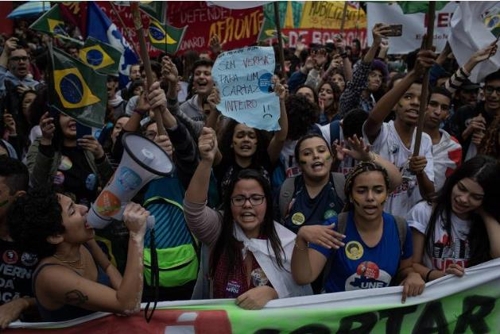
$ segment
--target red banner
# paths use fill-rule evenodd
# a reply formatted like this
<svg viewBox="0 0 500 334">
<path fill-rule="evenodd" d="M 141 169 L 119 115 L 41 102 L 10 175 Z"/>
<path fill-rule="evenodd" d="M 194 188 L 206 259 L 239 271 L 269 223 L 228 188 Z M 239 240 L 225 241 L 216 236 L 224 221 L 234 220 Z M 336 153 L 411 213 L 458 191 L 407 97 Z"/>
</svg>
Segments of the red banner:
<svg viewBox="0 0 500 334">
<path fill-rule="evenodd" d="M 53 333 L 60 334 L 100 333 L 113 334 L 120 334 L 124 333 L 131 334 L 140 334 L 144 333 L 155 334 L 173 333 L 178 331 L 182 332 L 198 334 L 228 334 L 232 333 L 230 321 L 225 310 L 189 311 L 191 310 L 156 310 L 150 322 L 146 322 L 143 311 L 131 317 L 120 317 L 113 315 L 106 316 L 102 318 L 82 323 L 78 325 L 64 328 L 47 327 L 45 328 L 6 329 L 4 333 L 27 334 Z"/>
<path fill-rule="evenodd" d="M 167 13 L 167 20 L 172 26 L 179 27 L 188 26 L 185 36 L 179 50 L 182 53 L 188 50 L 205 51 L 209 50 L 209 44 L 211 36 L 218 35 L 223 43 L 224 50 L 229 50 L 251 45 L 256 43 L 257 38 L 263 19 L 263 12 L 262 7 L 242 10 L 232 10 L 216 6 L 207 6 L 207 1 L 198 1 L 194 2 L 169 2 Z"/>
<path fill-rule="evenodd" d="M 304 44 L 309 45 L 310 43 L 321 44 L 325 44 L 327 40 L 335 40 L 334 36 L 340 33 L 340 29 L 330 29 L 308 28 L 299 28 L 295 29 L 283 29 L 283 34 L 289 37 L 288 47 L 295 47 L 299 36 L 303 36 L 303 40 Z M 366 28 L 358 29 L 354 28 L 352 29 L 344 29 L 343 35 L 345 39 L 347 45 L 351 45 L 353 40 L 357 38 L 360 42 L 363 49 L 366 45 L 367 41 Z"/>
</svg>

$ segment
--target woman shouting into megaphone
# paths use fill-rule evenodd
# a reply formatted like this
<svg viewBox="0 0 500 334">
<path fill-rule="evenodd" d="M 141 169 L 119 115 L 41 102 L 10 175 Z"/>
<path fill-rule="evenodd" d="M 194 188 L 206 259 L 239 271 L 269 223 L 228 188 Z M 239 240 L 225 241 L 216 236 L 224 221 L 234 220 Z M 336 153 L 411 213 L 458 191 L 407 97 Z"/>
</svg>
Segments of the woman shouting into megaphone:
<svg viewBox="0 0 500 334">
<path fill-rule="evenodd" d="M 18 199 L 12 206 L 8 218 L 9 226 L 13 238 L 18 241 L 24 250 L 36 254 L 41 260 L 33 275 L 33 288 L 39 311 L 43 321 L 64 321 L 84 316 L 97 311 L 111 312 L 126 315 L 139 312 L 143 286 L 143 268 L 143 248 L 146 223 L 149 213 L 140 205 L 133 203 L 128 204 L 125 209 L 123 220 L 129 231 L 128 256 L 124 276 L 113 266 L 94 240 L 94 231 L 86 221 L 88 207 L 76 204 L 71 198 L 48 189 L 34 189 Z"/>
</svg>

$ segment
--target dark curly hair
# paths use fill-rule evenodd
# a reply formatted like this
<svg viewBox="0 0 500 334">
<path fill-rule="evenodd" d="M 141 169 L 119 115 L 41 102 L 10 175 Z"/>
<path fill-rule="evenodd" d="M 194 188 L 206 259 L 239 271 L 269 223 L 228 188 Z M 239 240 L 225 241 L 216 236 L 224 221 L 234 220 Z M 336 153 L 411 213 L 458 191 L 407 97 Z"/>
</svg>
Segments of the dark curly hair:
<svg viewBox="0 0 500 334">
<path fill-rule="evenodd" d="M 37 254 L 40 259 L 53 255 L 56 251 L 56 245 L 52 244 L 47 241 L 48 237 L 63 233 L 65 229 L 62 222 L 62 209 L 57 194 L 53 189 L 49 189 L 45 187 L 40 187 L 28 191 L 25 195 L 18 197 L 9 210 L 7 219 L 10 234 L 14 240 L 19 243 L 20 247 L 25 251 Z"/>
<path fill-rule="evenodd" d="M 293 93 L 293 94 L 297 94 L 297 93 L 300 89 L 305 88 L 309 89 L 312 93 L 314 98 L 314 100 L 317 106 L 319 103 L 319 101 L 318 94 L 315 88 L 310 85 L 304 84 L 302 84 L 298 86 Z"/>
<path fill-rule="evenodd" d="M 318 107 L 302 96 L 292 95 L 287 97 L 285 104 L 286 110 L 288 117 L 288 125 L 289 123 L 287 139 L 292 140 L 297 140 L 308 133 L 313 125 L 318 121 L 319 113 Z"/>
<path fill-rule="evenodd" d="M 235 163 L 235 158 L 234 149 L 232 148 L 233 136 L 237 125 L 242 124 L 231 118 L 225 125 L 222 131 L 219 144 L 219 148 L 221 152 L 223 161 L 220 163 L 226 165 L 231 165 Z M 256 133 L 257 142 L 257 146 L 255 154 L 252 157 L 253 162 L 258 165 L 263 164 L 266 158 L 269 139 L 264 132 L 258 129 L 253 128 Z"/>
<path fill-rule="evenodd" d="M 18 191 L 24 191 L 28 190 L 29 184 L 29 174 L 28 169 L 25 164 L 18 160 L 7 156 L 0 156 L 0 177 L 4 177 L 4 182 L 9 189 L 9 195 L 14 195 Z"/>
<path fill-rule="evenodd" d="M 443 186 L 433 200 L 434 206 L 427 228 L 425 238 L 425 251 L 432 256 L 433 252 L 434 235 L 438 221 L 442 221 L 442 228 L 451 236 L 452 194 L 453 189 L 463 178 L 469 178 L 476 182 L 483 188 L 484 194 L 482 205 L 483 210 L 498 220 L 500 219 L 500 208 L 497 201 L 500 197 L 500 165 L 498 161 L 491 157 L 483 155 L 478 155 L 460 165 L 447 179 Z M 485 225 L 481 217 L 477 213 L 473 212 L 470 217 L 471 223 L 469 233 L 467 237 L 470 248 L 470 257 L 468 262 L 468 266 L 473 266 L 491 259 L 489 240 Z"/>
<path fill-rule="evenodd" d="M 488 155 L 500 160 L 500 116 L 496 116 L 495 118 L 488 128 L 485 135 L 482 140 L 479 149 L 479 154 Z"/>
<path fill-rule="evenodd" d="M 276 266 L 283 269 L 283 259 L 284 251 L 274 225 L 272 194 L 270 185 L 266 178 L 258 171 L 250 169 L 246 169 L 240 171 L 237 175 L 231 182 L 224 196 L 222 205 L 223 215 L 221 232 L 213 248 L 210 259 L 210 276 L 214 277 L 217 266 L 223 254 L 226 254 L 228 261 L 228 268 L 235 268 L 243 265 L 239 243 L 234 236 L 234 226 L 235 224 L 231 209 L 231 198 L 236 184 L 242 180 L 254 180 L 258 182 L 264 191 L 266 208 L 264 219 L 260 226 L 260 230 L 259 235 L 265 237 L 269 240 L 268 247 L 270 246 L 276 255 Z"/>
<path fill-rule="evenodd" d="M 342 127 L 344 138 L 349 138 L 353 136 L 353 135 L 357 135 L 359 138 L 363 137 L 363 133 L 362 128 L 364 123 L 368 117 L 368 113 L 360 108 L 354 108 L 347 112 L 342 121 Z"/>
</svg>

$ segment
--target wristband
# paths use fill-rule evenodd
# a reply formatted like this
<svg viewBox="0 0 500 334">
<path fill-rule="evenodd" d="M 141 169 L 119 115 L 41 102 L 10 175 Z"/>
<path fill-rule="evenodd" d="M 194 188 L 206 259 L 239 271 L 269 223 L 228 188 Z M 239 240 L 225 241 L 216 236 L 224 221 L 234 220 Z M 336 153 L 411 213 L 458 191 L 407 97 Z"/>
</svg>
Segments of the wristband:
<svg viewBox="0 0 500 334">
<path fill-rule="evenodd" d="M 167 104 L 172 105 L 176 104 L 178 101 L 177 99 L 173 99 L 167 98 Z"/>
<path fill-rule="evenodd" d="M 429 282 L 430 276 L 430 275 L 434 270 L 435 269 L 430 269 L 426 275 L 425 280 L 425 282 Z"/>
<path fill-rule="evenodd" d="M 132 111 L 142 116 L 144 116 L 146 113 L 146 111 L 142 111 L 137 109 L 135 109 Z"/>
</svg>

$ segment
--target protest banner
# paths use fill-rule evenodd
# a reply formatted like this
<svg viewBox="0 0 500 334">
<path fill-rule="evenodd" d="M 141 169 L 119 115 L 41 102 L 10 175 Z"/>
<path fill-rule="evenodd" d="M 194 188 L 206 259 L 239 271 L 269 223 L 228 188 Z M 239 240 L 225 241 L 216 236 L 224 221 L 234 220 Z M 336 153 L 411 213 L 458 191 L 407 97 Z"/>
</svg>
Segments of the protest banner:
<svg viewBox="0 0 500 334">
<path fill-rule="evenodd" d="M 216 107 L 225 116 L 231 118 L 250 127 L 270 131 L 280 130 L 278 123 L 280 112 L 279 99 L 272 90 L 271 82 L 275 67 L 275 56 L 273 47 L 247 47 L 222 53 L 217 58 L 212 69 L 212 77 L 220 93 L 221 103 Z"/>
<path fill-rule="evenodd" d="M 306 1 L 302 9 L 302 14 L 299 28 L 293 29 L 283 29 L 283 33 L 289 37 L 289 47 L 295 47 L 299 36 L 303 36 L 303 41 L 306 45 L 312 43 L 319 44 L 323 44 L 328 40 L 334 40 L 336 35 L 341 32 L 341 26 L 344 9 L 344 2 L 320 1 Z M 343 32 L 347 45 L 351 44 L 353 39 L 359 39 L 362 47 L 366 47 L 366 15 L 362 9 L 349 5 L 347 7 Z"/>
<path fill-rule="evenodd" d="M 389 37 L 389 54 L 406 54 L 420 48 L 422 42 L 422 38 L 426 31 L 426 14 L 422 13 L 408 14 L 404 14 L 400 6 L 396 3 L 381 3 L 367 2 L 368 20 L 367 28 L 370 33 L 368 33 L 368 43 L 370 46 L 374 39 L 371 34 L 371 30 L 376 23 L 395 24 L 403 24 L 402 37 Z M 436 48 L 438 53 L 443 49 L 450 34 L 450 22 L 457 5 L 455 2 L 449 2 L 445 7 L 435 13 L 435 22 L 433 44 Z"/>
<path fill-rule="evenodd" d="M 451 21 L 451 34 L 449 38 L 449 43 L 455 57 L 459 65 L 463 66 L 475 52 L 494 42 L 498 43 L 498 38 L 500 34 L 500 4 L 497 2 L 461 2 L 454 15 Z M 496 71 L 500 68 L 500 53 L 498 52 L 488 59 L 477 64 L 471 73 L 469 79 L 474 82 L 480 82 L 489 74 Z"/>
<path fill-rule="evenodd" d="M 218 35 L 226 50 L 230 50 L 247 46 L 254 44 L 257 38 L 263 19 L 263 11 L 262 6 L 253 8 L 238 10 L 234 10 L 217 6 L 208 6 L 206 1 L 196 1 L 192 2 L 183 2 L 177 3 L 169 2 L 167 9 L 167 16 L 169 24 L 176 27 L 183 27 L 189 25 L 179 49 L 179 54 L 189 50 L 195 50 L 199 52 L 209 50 L 209 46 L 210 38 L 214 35 Z"/>
<path fill-rule="evenodd" d="M 500 297 L 500 258 L 466 270 L 464 277 L 449 275 L 435 281 L 428 283 L 423 294 L 417 297 L 408 298 L 405 304 L 401 303 L 402 287 L 396 287 L 373 289 L 272 300 L 261 310 L 244 310 L 235 305 L 234 300 L 207 300 L 159 303 L 156 311 L 150 323 L 145 321 L 142 313 L 129 317 L 119 317 L 102 312 L 72 321 L 57 323 L 13 323 L 5 333 L 21 334 L 40 333 L 40 329 L 50 329 L 50 333 L 62 334 L 85 333 L 180 333 L 215 333 L 219 334 L 232 333 L 271 333 L 275 334 L 294 333 L 471 333 L 495 333 L 500 327 L 500 306 L 498 302 Z"/>
</svg>

